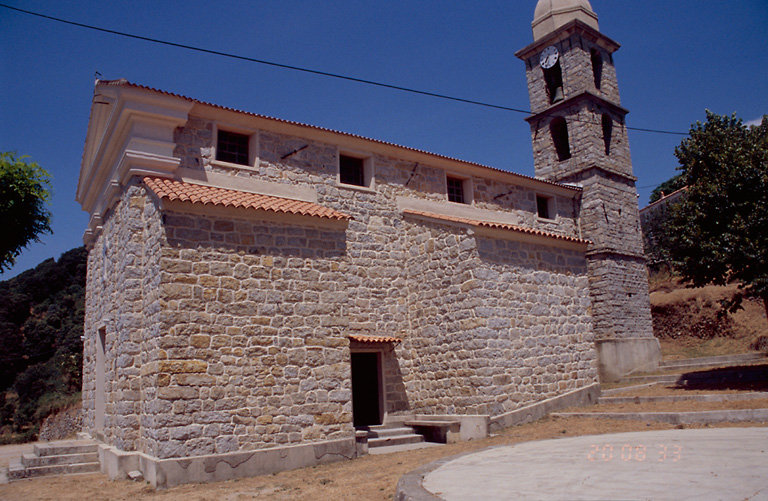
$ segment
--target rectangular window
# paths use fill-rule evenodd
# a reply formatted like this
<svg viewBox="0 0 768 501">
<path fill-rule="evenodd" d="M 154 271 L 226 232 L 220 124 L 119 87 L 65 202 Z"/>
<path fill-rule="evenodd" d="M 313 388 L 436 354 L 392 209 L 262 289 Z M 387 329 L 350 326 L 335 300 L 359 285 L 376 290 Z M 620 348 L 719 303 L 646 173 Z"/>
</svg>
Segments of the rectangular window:
<svg viewBox="0 0 768 501">
<path fill-rule="evenodd" d="M 339 182 L 345 184 L 360 186 L 367 186 L 365 171 L 364 159 L 352 157 L 344 155 L 340 155 L 339 162 Z"/>
<path fill-rule="evenodd" d="M 552 198 L 544 196 L 538 195 L 536 197 L 538 218 L 552 219 L 552 209 L 551 211 Z"/>
<path fill-rule="evenodd" d="M 459 178 L 447 177 L 447 190 L 448 200 L 452 202 L 461 203 L 467 203 L 464 191 L 464 180 Z"/>
<path fill-rule="evenodd" d="M 218 132 L 216 155 L 216 160 L 243 165 L 249 165 L 249 135 L 220 130 Z"/>
</svg>

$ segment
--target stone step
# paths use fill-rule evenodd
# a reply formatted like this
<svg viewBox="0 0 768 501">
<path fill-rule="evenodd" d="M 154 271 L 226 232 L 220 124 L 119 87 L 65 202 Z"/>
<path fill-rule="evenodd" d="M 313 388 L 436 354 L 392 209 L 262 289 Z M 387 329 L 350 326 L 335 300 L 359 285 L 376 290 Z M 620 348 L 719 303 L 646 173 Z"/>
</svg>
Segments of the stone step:
<svg viewBox="0 0 768 501">
<path fill-rule="evenodd" d="M 644 383 L 635 385 L 627 386 L 616 388 L 601 390 L 601 396 L 607 396 L 621 394 L 641 389 L 647 388 L 653 386 L 657 384 L 656 382 L 652 382 L 648 383 Z"/>
<path fill-rule="evenodd" d="M 667 375 L 654 375 L 632 376 L 628 376 L 624 377 L 619 381 L 630 383 L 673 383 L 678 382 L 682 374 L 669 374 Z"/>
<path fill-rule="evenodd" d="M 680 395 L 646 396 L 603 397 L 599 397 L 598 404 L 614 404 L 637 403 L 668 402 L 694 401 L 709 402 L 716 402 L 739 401 L 759 399 L 768 399 L 768 392 L 752 392 L 750 393 L 712 394 Z"/>
<path fill-rule="evenodd" d="M 444 444 L 429 442 L 419 442 L 419 443 L 385 446 L 380 446 L 369 450 L 369 454 L 374 455 L 388 454 L 393 453 L 406 451 L 426 448 L 433 447 L 442 447 Z"/>
<path fill-rule="evenodd" d="M 85 453 L 39 456 L 31 453 L 23 454 L 21 458 L 21 464 L 27 467 L 34 467 L 58 465 L 97 462 L 98 460 L 98 452 L 89 452 Z"/>
<path fill-rule="evenodd" d="M 369 440 L 373 438 L 381 438 L 402 435 L 415 434 L 413 428 L 409 427 L 394 427 L 390 428 L 370 429 L 369 428 L 368 433 Z"/>
<path fill-rule="evenodd" d="M 27 478 L 31 478 L 49 475 L 54 475 L 100 472 L 100 464 L 97 460 L 96 462 L 91 462 L 71 464 L 62 464 L 46 466 L 26 467 L 20 463 L 13 463 L 9 465 L 8 472 L 8 476 L 9 480 L 17 480 Z"/>
<path fill-rule="evenodd" d="M 96 442 L 79 440 L 77 441 L 61 441 L 38 444 L 34 444 L 34 453 L 39 456 L 66 455 L 71 454 L 92 453 L 98 451 L 98 446 Z"/>
<path fill-rule="evenodd" d="M 378 438 L 369 439 L 368 444 L 369 448 L 398 445 L 419 443 L 424 441 L 424 437 L 421 435 L 413 433 L 413 434 L 400 435 Z"/>
<path fill-rule="evenodd" d="M 632 420 L 662 422 L 673 424 L 698 424 L 730 422 L 763 422 L 768 421 L 768 409 L 736 409 L 732 410 L 720 410 L 677 412 L 589 412 L 555 413 L 549 415 L 555 417 L 570 417 Z"/>
<path fill-rule="evenodd" d="M 733 355 L 727 355 L 687 359 L 666 361 L 659 364 L 659 370 L 676 370 L 680 369 L 685 370 L 692 368 L 705 367 L 716 365 L 731 365 L 764 361 L 768 361 L 765 354 L 758 352 L 753 353 L 748 353 Z"/>
</svg>

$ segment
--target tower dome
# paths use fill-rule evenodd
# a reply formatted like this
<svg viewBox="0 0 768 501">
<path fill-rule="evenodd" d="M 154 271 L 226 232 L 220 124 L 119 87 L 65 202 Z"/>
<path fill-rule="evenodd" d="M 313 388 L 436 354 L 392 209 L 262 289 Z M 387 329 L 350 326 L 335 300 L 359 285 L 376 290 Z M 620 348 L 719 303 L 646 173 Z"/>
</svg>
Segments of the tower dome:
<svg viewBox="0 0 768 501">
<path fill-rule="evenodd" d="M 599 29 L 597 16 L 594 12 L 588 0 L 539 0 L 536 6 L 532 26 L 534 40 L 537 40 L 552 32 L 558 28 L 575 19 L 583 22 L 594 29 Z"/>
</svg>

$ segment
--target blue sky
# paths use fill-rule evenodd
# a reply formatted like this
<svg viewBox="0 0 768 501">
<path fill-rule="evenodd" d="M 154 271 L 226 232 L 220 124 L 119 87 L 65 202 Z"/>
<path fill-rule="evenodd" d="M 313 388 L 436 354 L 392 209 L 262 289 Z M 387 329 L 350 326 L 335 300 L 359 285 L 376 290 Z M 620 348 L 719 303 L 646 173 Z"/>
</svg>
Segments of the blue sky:
<svg viewBox="0 0 768 501">
<path fill-rule="evenodd" d="M 12 270 L 0 275 L 4 280 L 80 244 L 88 218 L 74 200 L 96 70 L 106 79 L 125 78 L 133 82 L 248 111 L 364 135 L 530 175 L 533 169 L 529 129 L 521 114 L 456 103 L 168 47 L 69 26 L 0 8 L 0 150 L 23 153 L 52 172 L 54 195 L 51 205 L 54 233 L 25 249 Z M 244 1 L 0 0 L 13 6 L 100 27 L 299 66 L 519 108 L 529 108 L 523 65 L 513 53 L 532 42 L 530 25 L 536 0 L 440 1 Z M 719 114 L 736 113 L 747 122 L 768 112 L 768 58 L 764 33 L 768 25 L 768 3 L 764 0 L 591 0 L 603 33 L 622 44 L 615 57 L 623 106 L 629 109 L 628 126 L 686 132 L 692 122 L 703 119 L 706 107 Z M 683 137 L 630 131 L 630 142 L 641 205 L 645 205 L 652 188 L 675 174 L 674 148 Z"/>
</svg>

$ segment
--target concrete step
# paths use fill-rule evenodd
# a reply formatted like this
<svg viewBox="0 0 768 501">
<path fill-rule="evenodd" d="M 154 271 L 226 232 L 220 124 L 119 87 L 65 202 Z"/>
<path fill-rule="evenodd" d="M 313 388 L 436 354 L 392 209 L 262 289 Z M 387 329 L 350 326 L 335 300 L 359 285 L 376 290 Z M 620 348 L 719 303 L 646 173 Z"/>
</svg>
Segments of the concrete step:
<svg viewBox="0 0 768 501">
<path fill-rule="evenodd" d="M 677 382 L 680 378 L 681 374 L 669 374 L 667 375 L 654 375 L 632 376 L 628 376 L 624 377 L 619 381 L 630 383 L 673 383 Z"/>
<path fill-rule="evenodd" d="M 25 478 L 31 478 L 49 475 L 100 472 L 100 464 L 97 460 L 96 462 L 91 462 L 71 464 L 62 464 L 46 466 L 26 467 L 20 463 L 13 463 L 9 465 L 8 472 L 8 476 L 9 480 L 17 480 Z"/>
<path fill-rule="evenodd" d="M 83 463 L 98 462 L 98 452 L 89 452 L 85 453 L 40 456 L 30 453 L 21 455 L 21 464 L 27 467 L 34 467 Z"/>
<path fill-rule="evenodd" d="M 419 442 L 419 443 L 385 446 L 381 446 L 369 449 L 369 454 L 374 455 L 387 454 L 431 447 L 440 447 L 446 445 L 432 442 Z"/>
<path fill-rule="evenodd" d="M 90 441 L 76 440 L 78 441 L 61 441 L 39 444 L 35 444 L 34 449 L 34 453 L 39 456 L 66 455 L 71 454 L 92 453 L 98 451 L 98 446 L 96 442 Z"/>
<path fill-rule="evenodd" d="M 368 443 L 369 449 L 378 447 L 420 443 L 424 441 L 424 436 L 413 433 L 411 434 L 390 436 L 388 437 L 368 439 Z"/>
<path fill-rule="evenodd" d="M 681 395 L 643 396 L 605 397 L 600 397 L 597 404 L 614 404 L 637 403 L 666 402 L 696 401 L 709 402 L 743 401 L 745 400 L 768 399 L 768 392 L 753 392 L 749 393 L 713 394 Z"/>
<path fill-rule="evenodd" d="M 734 365 L 764 361 L 768 361 L 765 354 L 758 352 L 741 354 L 706 357 L 668 361 L 660 363 L 659 370 L 687 370 L 693 368 L 717 366 L 718 365 Z"/>
<path fill-rule="evenodd" d="M 413 428 L 409 427 L 393 427 L 391 428 L 387 428 L 369 429 L 368 432 L 369 441 L 374 438 L 381 438 L 402 435 L 415 434 Z"/>
<path fill-rule="evenodd" d="M 580 417 L 631 420 L 663 422 L 673 424 L 697 424 L 731 422 L 763 422 L 768 421 L 768 409 L 740 409 L 736 410 L 721 410 L 678 412 L 589 412 L 555 413 L 549 414 L 554 417 Z"/>
<path fill-rule="evenodd" d="M 607 389 L 601 390 L 601 396 L 608 396 L 626 393 L 641 389 L 647 388 L 653 386 L 657 384 L 656 382 L 649 382 L 651 383 L 646 383 L 616 388 L 611 389 Z"/>
</svg>

